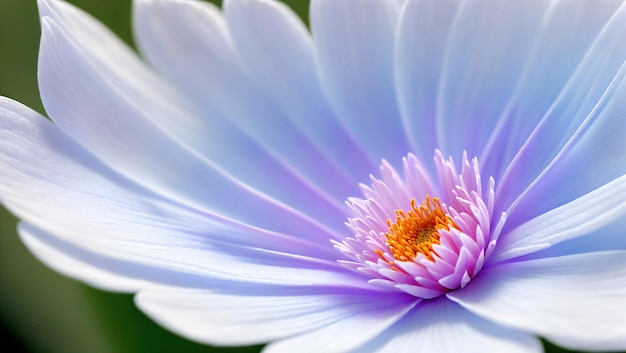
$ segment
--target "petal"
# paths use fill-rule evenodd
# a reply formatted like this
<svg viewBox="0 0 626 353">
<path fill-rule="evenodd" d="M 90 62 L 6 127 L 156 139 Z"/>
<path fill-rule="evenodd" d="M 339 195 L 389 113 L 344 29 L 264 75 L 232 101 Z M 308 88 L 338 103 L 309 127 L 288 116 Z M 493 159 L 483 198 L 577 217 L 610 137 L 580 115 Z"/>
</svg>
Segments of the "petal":
<svg viewBox="0 0 626 353">
<path fill-rule="evenodd" d="M 308 181 L 304 169 L 297 170 L 277 157 L 275 151 L 268 151 L 262 141 L 255 141 L 228 122 L 229 119 L 213 111 L 200 111 L 186 100 L 148 69 L 145 64 L 110 32 L 86 14 L 63 2 L 48 0 L 40 0 L 40 10 L 43 16 L 50 16 L 76 44 L 88 61 L 100 73 L 86 77 L 107 80 L 109 88 L 119 92 L 159 127 L 181 143 L 215 163 L 244 183 L 280 198 L 290 198 L 297 203 L 304 201 L 306 192 L 314 191 L 313 198 L 318 198 L 326 191 Z M 187 55 L 179 55 L 178 45 L 164 39 L 169 38 L 160 33 L 156 33 L 163 44 L 168 45 L 166 53 L 176 53 L 177 57 L 190 57 Z M 344 195 L 325 195 L 326 200 L 342 212 Z M 334 178 L 327 178 L 333 171 L 328 167 L 322 180 L 332 180 L 331 187 L 339 184 L 341 173 Z M 234 95 L 229 100 L 220 95 L 219 102 L 229 101 L 241 106 L 241 97 Z M 294 151 L 303 154 L 305 146 L 297 139 L 298 148 L 283 148 L 283 151 Z M 205 9 L 201 6 L 188 6 L 197 16 L 202 18 Z M 205 60 L 202 67 L 192 66 L 197 77 L 207 69 Z M 281 131 L 283 138 L 273 140 L 283 142 L 290 136 L 284 127 Z M 284 191 L 290 189 L 300 189 L 299 198 L 293 197 L 294 193 Z M 310 211 L 333 209 L 319 205 Z M 222 52 L 229 48 L 228 43 L 220 43 Z M 307 161 L 306 155 L 299 155 L 297 162 Z M 222 92 L 227 85 L 222 80 L 218 84 Z M 317 202 L 310 199 L 301 206 L 312 205 Z M 167 26 L 169 33 L 180 26 Z M 205 93 L 201 100 L 206 103 L 207 98 Z M 322 161 L 316 160 L 317 165 L 323 166 Z M 349 187 L 356 188 L 353 183 L 349 183 Z M 196 5 L 200 2 L 185 2 Z M 184 42 L 190 41 L 187 35 Z M 211 83 L 217 81 L 212 77 Z M 205 92 L 199 89 L 194 92 Z M 238 158 L 232 157 L 235 152 Z M 145 12 L 135 11 L 140 14 Z"/>
<path fill-rule="evenodd" d="M 528 334 L 503 327 L 481 318 L 473 314 L 444 298 L 426 301 L 419 304 L 401 320 L 384 333 L 355 352 L 384 352 L 407 353 L 419 351 L 424 352 L 450 353 L 461 352 L 495 352 L 536 353 L 543 352 L 541 344 L 538 339 Z"/>
<path fill-rule="evenodd" d="M 538 216 L 500 237 L 498 244 L 491 261 L 501 261 L 547 248 L 560 242 L 583 236 L 588 236 L 598 229 L 619 219 L 626 218 L 626 175 L 625 175 L 569 203 Z M 591 241 L 597 242 L 595 238 Z"/>
<path fill-rule="evenodd" d="M 575 199 L 624 174 L 626 166 L 623 155 L 617 151 L 624 148 L 623 132 L 626 126 L 623 117 L 623 100 L 626 93 L 625 84 L 626 68 L 623 63 L 626 58 L 626 4 L 619 8 L 599 34 L 550 108 L 524 143 L 498 183 L 498 208 L 508 208 L 507 213 L 515 217 L 509 219 L 508 226 L 515 226 L 531 218 Z"/>
<path fill-rule="evenodd" d="M 413 1 L 407 1 L 401 13 L 395 59 L 395 79 L 398 92 L 398 100 L 405 131 L 412 146 L 412 151 L 417 154 L 420 161 L 431 161 L 434 150 L 440 147 L 437 137 L 436 124 L 438 83 L 442 68 L 444 52 L 452 23 L 460 2 L 455 0 L 433 1 Z"/>
<path fill-rule="evenodd" d="M 256 70 L 253 76 L 244 71 L 245 58 L 235 50 L 226 22 L 215 6 L 198 1 L 178 0 L 142 0 L 135 2 L 135 29 L 142 52 L 156 69 L 183 92 L 197 107 L 203 123 L 199 127 L 185 126 L 184 140 L 197 141 L 194 146 L 221 166 L 246 182 L 298 202 L 293 193 L 285 190 L 308 187 L 332 202 L 335 210 L 343 211 L 342 201 L 352 192 L 356 192 L 356 177 L 365 178 L 362 170 L 354 174 L 348 167 L 361 160 L 352 145 L 346 143 L 341 145 L 347 155 L 355 154 L 355 160 L 344 166 L 329 153 L 329 145 L 337 146 L 337 142 L 327 143 L 333 133 L 331 124 L 336 123 L 331 116 L 323 115 L 328 121 L 321 126 L 306 126 L 309 120 L 313 125 L 320 119 L 315 108 L 302 117 L 288 115 L 294 112 L 282 107 L 292 101 L 282 96 L 275 96 L 271 88 L 255 86 Z M 265 11 L 257 14 L 266 32 L 272 29 L 266 22 L 286 22 L 289 30 L 293 29 L 295 19 L 284 21 L 284 10 L 275 15 L 274 6 L 264 6 Z M 296 89 L 297 81 L 302 79 L 292 75 L 284 78 L 292 93 L 296 91 L 299 99 L 316 99 L 308 96 L 309 89 Z M 308 38 L 294 37 L 289 48 L 306 46 Z M 314 67 L 303 66 L 299 75 L 314 75 Z M 179 122 L 174 121 L 168 129 L 181 129 Z M 247 7 L 237 0 L 230 8 Z M 220 136 L 215 140 L 205 138 L 217 132 Z M 289 54 L 283 61 L 296 62 Z M 285 183 L 295 184 L 287 187 L 276 187 Z M 339 139 L 344 137 L 335 125 Z M 277 176 L 285 181 L 276 183 Z M 329 129 L 321 135 L 321 128 Z M 260 53 L 252 56 L 259 60 Z M 319 205 L 312 208 L 329 208 Z M 279 77 L 273 77 L 275 83 Z M 315 140 L 311 134 L 317 134 Z"/>
<path fill-rule="evenodd" d="M 614 179 L 621 179 L 626 173 L 626 157 L 622 151 L 626 150 L 626 108 L 623 103 L 626 98 L 626 61 L 607 90 L 589 115 L 555 158 L 511 207 L 510 215 L 514 213 L 523 217 L 538 214 L 579 197 L 592 190 L 600 187 Z M 622 196 L 626 195 L 622 190 Z M 531 204 L 533 208 L 529 210 Z"/>
<path fill-rule="evenodd" d="M 311 5 L 311 24 L 319 73 L 323 88 L 337 115 L 375 160 L 403 156 L 409 151 L 398 110 L 393 79 L 393 49 L 399 13 L 398 2 L 386 1 L 369 1 L 354 7 L 350 0 L 312 0 Z"/>
<path fill-rule="evenodd" d="M 400 300 L 401 304 L 394 303 L 392 296 L 388 293 L 381 293 L 375 298 L 370 298 L 368 303 L 354 312 L 344 314 L 343 318 L 334 323 L 329 324 L 310 332 L 270 344 L 264 349 L 262 353 L 287 353 L 296 351 L 303 352 L 334 352 L 338 353 L 349 351 L 374 338 L 395 323 L 411 309 L 415 304 L 414 300 L 403 296 Z M 384 296 L 384 301 L 391 300 L 392 306 L 379 304 L 380 296 Z"/>
<path fill-rule="evenodd" d="M 139 91 L 130 86 L 131 81 L 81 46 L 64 30 L 65 22 L 43 17 L 42 22 L 42 43 L 40 57 L 39 78 L 44 105 L 52 118 L 62 129 L 106 163 L 123 175 L 170 199 L 207 212 L 213 212 L 264 228 L 299 233 L 305 230 L 321 234 L 326 233 L 326 239 L 336 236 L 322 222 L 343 230 L 344 208 L 339 201 L 329 203 L 323 195 L 301 185 L 291 183 L 293 179 L 283 180 L 280 174 L 271 176 L 272 183 L 264 182 L 299 204 L 297 210 L 251 187 L 227 172 L 214 161 L 199 153 L 155 123 L 154 119 L 173 119 L 159 102 L 168 102 L 169 94 L 162 94 L 157 97 Z M 176 118 L 183 119 L 189 116 L 183 113 Z M 221 130 L 217 129 L 212 134 L 218 136 Z M 310 211 L 307 216 L 301 211 Z"/>
<path fill-rule="evenodd" d="M 234 223 L 211 214 L 197 212 L 166 201 L 121 177 L 90 155 L 47 120 L 21 104 L 2 98 L 0 104 L 0 199 L 4 205 L 25 221 L 45 232 L 30 232 L 48 247 L 81 261 L 89 261 L 88 254 L 111 259 L 111 263 L 125 262 L 130 266 L 140 266 L 222 279 L 268 282 L 290 284 L 311 284 L 320 280 L 319 284 L 333 282 L 341 287 L 349 283 L 365 286 L 361 278 L 342 269 L 334 260 L 336 256 L 331 244 L 318 244 L 313 240 L 303 240 Z M 66 261 L 59 258 L 59 268 Z M 56 260 L 53 255 L 48 262 Z M 112 271 L 109 267 L 102 271 Z"/>
<path fill-rule="evenodd" d="M 28 224 L 23 223 L 19 225 L 18 231 L 21 239 L 29 250 L 41 261 L 59 273 L 81 281 L 91 286 L 104 290 L 130 293 L 157 283 L 173 285 L 196 285 L 207 281 L 201 277 L 186 274 L 179 272 L 163 270 L 110 258 L 91 252 L 60 240 Z"/>
<path fill-rule="evenodd" d="M 357 288 L 368 287 L 361 278 L 334 272 L 332 269 L 293 267 L 286 260 L 274 265 L 260 258 L 263 254 L 251 260 L 252 256 L 247 259 L 237 258 L 216 251 L 210 252 L 205 249 L 190 250 L 173 242 L 167 246 L 162 246 L 156 238 L 152 243 L 138 243 L 131 238 L 121 245 L 110 239 L 97 241 L 91 238 L 81 238 L 74 233 L 67 237 L 67 232 L 49 233 L 24 222 L 19 229 L 22 240 L 38 259 L 58 272 L 104 290 L 123 292 L 134 292 L 159 285 L 200 288 L 220 288 L 226 283 L 240 282 L 248 286 L 256 284 L 271 284 L 285 289 L 294 287 Z"/>
<path fill-rule="evenodd" d="M 209 3 L 198 1 L 172 0 L 166 1 L 138 0 L 133 2 L 134 8 L 133 23 L 137 41 L 142 53 L 160 74 L 179 87 L 188 95 L 195 99 L 204 98 L 210 102 L 207 106 L 213 106 L 215 111 L 232 109 L 230 105 L 241 103 L 234 91 L 248 88 L 247 81 L 242 73 L 240 63 L 231 41 L 226 24 L 217 7 Z M 249 104 L 246 98 L 242 104 Z"/>
<path fill-rule="evenodd" d="M 513 92 L 508 101 L 488 142 L 480 156 L 482 169 L 486 174 L 498 178 L 545 114 L 564 87 L 602 29 L 623 1 L 619 0 L 584 0 L 582 1 L 551 1 L 549 9 L 542 21 L 541 27 L 535 38 L 534 43 Z"/>
<path fill-rule="evenodd" d="M 449 298 L 457 302 L 474 313 L 507 326 L 530 332 L 546 338 L 564 347 L 581 350 L 626 350 L 626 305 L 624 301 L 626 297 L 626 252 L 621 251 L 582 254 L 533 260 L 522 262 L 503 264 L 484 269 L 467 287 L 447 294 Z"/>
<path fill-rule="evenodd" d="M 584 236 L 576 237 L 556 244 L 548 248 L 526 256 L 524 257 L 529 259 L 551 257 L 594 252 L 607 251 L 626 250 L 626 236 L 624 236 L 624 229 L 626 229 L 626 217 L 620 217 L 612 222 L 604 225 L 592 231 Z"/>
<path fill-rule="evenodd" d="M 361 148 L 354 142 L 334 115 L 330 105 L 321 88 L 315 63 L 312 39 L 303 23 L 284 3 L 270 0 L 230 0 L 223 3 L 224 11 L 230 35 L 239 57 L 250 81 L 258 87 L 260 94 L 266 93 L 267 97 L 286 111 L 291 120 L 319 148 L 340 167 L 351 174 L 353 180 L 362 181 L 375 167 Z"/>
<path fill-rule="evenodd" d="M 285 290 L 284 288 L 267 287 L 237 288 L 226 285 L 217 291 L 169 289 L 153 289 L 139 292 L 136 297 L 136 303 L 139 308 L 161 325 L 179 334 L 195 341 L 219 345 L 245 345 L 263 343 L 287 338 L 300 334 L 306 334 L 301 338 L 295 337 L 290 345 L 289 340 L 268 346 L 268 351 L 286 351 L 319 352 L 333 351 L 333 345 L 341 346 L 331 332 L 312 342 L 307 342 L 307 337 L 313 338 L 317 330 L 324 332 L 326 327 L 341 328 L 345 333 L 353 324 L 353 330 L 362 329 L 361 333 L 367 340 L 383 327 L 390 325 L 414 305 L 414 299 L 408 300 L 406 296 L 384 294 L 390 300 L 380 301 L 380 293 L 362 292 L 321 292 L 310 289 Z M 358 331 L 354 331 L 348 337 L 356 337 Z M 308 345 L 293 346 L 299 341 Z"/>
<path fill-rule="evenodd" d="M 198 213 L 165 200 L 120 176 L 85 151 L 48 120 L 21 104 L 0 96 L 0 166 L 0 197 L 3 203 L 39 219 L 38 223 L 50 228 L 67 222 L 90 229 L 90 225 L 104 227 L 102 236 L 116 237 L 125 238 L 119 234 L 132 233 L 132 226 L 154 228 L 148 232 L 153 238 L 174 230 L 187 230 L 191 238 L 204 235 L 203 241 L 210 241 L 209 230 L 216 232 L 215 240 L 223 242 L 229 239 L 237 244 L 255 246 L 286 243 L 291 245 L 281 250 L 291 250 L 295 253 L 300 249 L 318 247 L 317 255 L 324 254 L 318 251 L 325 248 L 334 255 L 331 244 L 320 247 L 315 246 L 316 241 L 292 238 L 292 242 L 285 236 L 248 227 L 209 213 Z M 254 235 L 263 235 L 254 242 Z M 304 247 L 296 245 L 304 240 Z M 224 232 L 226 236 L 220 236 L 218 232 Z M 144 233 L 140 230 L 135 235 Z"/>
<path fill-rule="evenodd" d="M 436 114 L 437 132 L 441 148 L 445 155 L 460 156 L 465 150 L 471 156 L 478 155 L 486 143 L 493 129 L 497 124 L 524 68 L 550 2 L 546 1 L 506 1 L 494 2 L 468 1 L 461 4 L 451 26 L 443 60 L 440 78 Z"/>
<path fill-rule="evenodd" d="M 19 235 L 34 255 L 44 263 L 62 274 L 77 279 L 95 287 L 111 291 L 134 292 L 159 285 L 200 288 L 220 288 L 226 283 L 238 282 L 250 286 L 257 284 L 271 284 L 284 289 L 298 287 L 351 288 L 363 288 L 368 286 L 360 278 L 336 272 L 331 269 L 294 267 L 295 262 L 282 261 L 277 264 L 269 263 L 262 253 L 258 253 L 256 258 L 252 254 L 245 259 L 205 249 L 189 250 L 175 243 L 163 247 L 156 239 L 153 243 L 143 244 L 137 243 L 130 239 L 125 244 L 119 245 L 112 241 L 95 241 L 91 239 L 80 239 L 77 235 L 68 236 L 64 233 L 50 234 L 29 224 L 21 224 Z M 135 246 L 131 251 L 129 246 Z"/>
</svg>

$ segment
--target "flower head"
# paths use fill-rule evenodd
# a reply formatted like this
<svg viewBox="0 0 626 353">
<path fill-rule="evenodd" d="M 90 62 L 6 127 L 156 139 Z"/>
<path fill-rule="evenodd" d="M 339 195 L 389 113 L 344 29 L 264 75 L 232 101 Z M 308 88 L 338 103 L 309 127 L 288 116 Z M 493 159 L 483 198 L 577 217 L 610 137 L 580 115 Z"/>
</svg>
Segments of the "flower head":
<svg viewBox="0 0 626 353">
<path fill-rule="evenodd" d="M 402 160 L 405 177 L 401 177 L 386 161 L 381 167 L 382 181 L 372 177 L 372 187 L 362 186 L 365 199 L 350 199 L 349 206 L 355 216 L 348 219 L 348 226 L 355 236 L 336 244 L 336 248 L 353 261 L 339 260 L 346 267 L 371 276 L 370 282 L 397 289 L 423 299 L 432 299 L 452 290 L 464 287 L 478 274 L 495 249 L 497 240 L 506 218 L 504 212 L 497 221 L 492 221 L 495 193 L 494 179 L 490 179 L 487 193 L 483 195 L 478 161 L 474 159 L 471 165 L 464 153 L 460 175 L 456 170 L 453 159 L 447 160 L 437 151 L 435 159 L 438 177 L 435 189 L 424 168 L 412 153 Z M 433 195 L 442 195 L 444 204 L 439 198 Z M 416 200 L 424 200 L 419 206 Z M 495 229 L 490 229 L 493 222 Z"/>
<path fill-rule="evenodd" d="M 39 0 L 42 30 L 39 70 L 40 95 L 52 122 L 13 100 L 0 98 L 0 201 L 22 219 L 19 235 L 35 255 L 58 271 L 104 289 L 136 293 L 136 305 L 160 324 L 190 339 L 210 344 L 233 345 L 267 343 L 266 352 L 413 352 L 417 346 L 426 351 L 541 352 L 539 335 L 571 349 L 626 350 L 626 170 L 626 3 L 620 0 L 502 1 L 374 0 L 355 4 L 348 0 L 312 0 L 310 32 L 284 4 L 269 0 L 227 0 L 222 11 L 205 2 L 189 0 L 134 0 L 134 26 L 141 58 L 92 18 L 61 0 Z"/>
</svg>

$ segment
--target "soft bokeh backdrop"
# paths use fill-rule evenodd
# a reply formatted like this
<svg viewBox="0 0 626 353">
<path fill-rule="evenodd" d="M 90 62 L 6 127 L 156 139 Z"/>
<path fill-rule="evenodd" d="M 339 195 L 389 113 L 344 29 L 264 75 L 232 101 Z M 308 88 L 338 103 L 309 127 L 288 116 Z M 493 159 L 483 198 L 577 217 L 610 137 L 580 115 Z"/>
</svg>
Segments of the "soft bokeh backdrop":
<svg viewBox="0 0 626 353">
<path fill-rule="evenodd" d="M 59 275 L 38 262 L 22 245 L 15 231 L 16 219 L 0 206 L 0 352 L 73 353 L 150 353 L 173 352 L 179 353 L 222 352 L 258 352 L 261 347 L 227 348 L 209 347 L 192 343 L 167 332 L 153 323 L 134 307 L 131 296 L 101 292 Z M 37 53 L 39 38 L 39 22 L 35 0 L 0 0 L 0 94 L 18 100 L 44 114 L 38 94 L 36 78 Z M 132 45 L 131 24 L 131 0 L 69 0 L 74 4 L 92 14 L 114 31 L 124 40 Z M 285 0 L 303 18 L 307 18 L 308 0 Z M 548 344 L 547 351 L 552 353 L 567 352 Z"/>
</svg>

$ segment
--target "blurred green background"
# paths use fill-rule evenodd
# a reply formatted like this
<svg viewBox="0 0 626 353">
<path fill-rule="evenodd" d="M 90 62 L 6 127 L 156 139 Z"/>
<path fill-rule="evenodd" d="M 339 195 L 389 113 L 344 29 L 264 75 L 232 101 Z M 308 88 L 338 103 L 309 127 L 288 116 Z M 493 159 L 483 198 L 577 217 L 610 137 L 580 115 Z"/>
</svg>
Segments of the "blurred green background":
<svg viewBox="0 0 626 353">
<path fill-rule="evenodd" d="M 15 231 L 16 219 L 0 206 L 0 353 L 34 352 L 39 353 L 155 353 L 167 352 L 188 353 L 215 352 L 258 352 L 261 347 L 217 348 L 194 344 L 167 332 L 154 324 L 134 307 L 131 296 L 101 292 L 55 273 L 37 261 L 21 244 Z M 36 69 L 39 34 L 39 23 L 35 0 L 0 0 L 0 95 L 8 96 L 44 113 L 38 94 L 36 78 Z M 131 0 L 70 0 L 75 4 L 101 20 L 124 40 L 132 45 L 130 14 Z M 308 0 L 285 0 L 302 18 L 307 19 Z M 546 343 L 547 352 L 556 353 L 565 351 Z"/>
</svg>

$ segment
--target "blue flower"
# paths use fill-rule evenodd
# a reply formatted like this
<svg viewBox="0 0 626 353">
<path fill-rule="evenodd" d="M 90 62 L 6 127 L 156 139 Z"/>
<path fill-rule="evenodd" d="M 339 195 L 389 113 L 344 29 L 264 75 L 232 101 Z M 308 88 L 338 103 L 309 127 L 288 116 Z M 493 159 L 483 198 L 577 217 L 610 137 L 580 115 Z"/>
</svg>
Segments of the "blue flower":
<svg viewBox="0 0 626 353">
<path fill-rule="evenodd" d="M 285 5 L 268 0 L 227 0 L 222 13 L 209 3 L 189 0 L 135 0 L 134 25 L 141 58 L 91 17 L 61 0 L 39 0 L 42 30 L 39 69 L 40 95 L 52 122 L 13 100 L 0 98 L 0 201 L 20 218 L 19 235 L 34 254 L 60 272 L 102 289 L 135 293 L 137 306 L 163 326 L 192 340 L 216 345 L 244 345 L 270 342 L 264 352 L 541 352 L 539 335 L 567 348 L 591 350 L 626 350 L 626 4 L 622 1 L 521 1 L 373 0 L 357 4 L 348 0 L 312 0 L 311 33 Z"/>
</svg>

